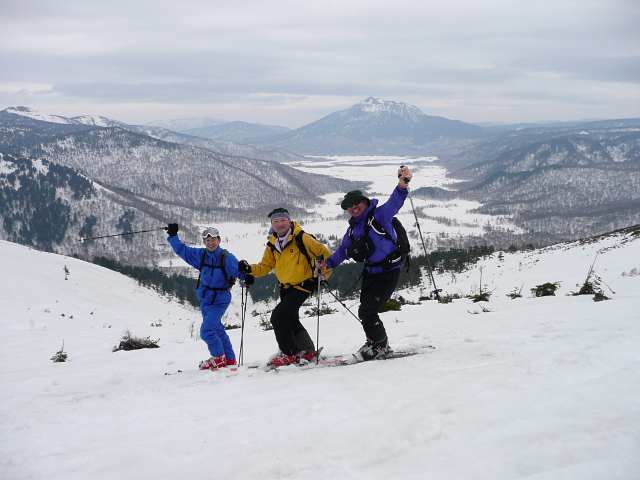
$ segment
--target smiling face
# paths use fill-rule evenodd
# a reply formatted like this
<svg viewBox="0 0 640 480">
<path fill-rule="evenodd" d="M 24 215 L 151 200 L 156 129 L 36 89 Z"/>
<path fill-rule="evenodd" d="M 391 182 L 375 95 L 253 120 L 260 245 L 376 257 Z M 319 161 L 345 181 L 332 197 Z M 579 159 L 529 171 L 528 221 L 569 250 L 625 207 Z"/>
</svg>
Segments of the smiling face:
<svg viewBox="0 0 640 480">
<path fill-rule="evenodd" d="M 291 227 L 292 221 L 285 217 L 275 217 L 271 219 L 271 223 L 274 230 L 280 237 L 284 236 L 288 232 Z"/>
<path fill-rule="evenodd" d="M 364 213 L 368 205 L 368 204 L 367 200 L 362 200 L 361 202 L 356 204 L 349 207 L 347 207 L 347 211 L 349 212 L 352 217 L 357 217 Z"/>
<path fill-rule="evenodd" d="M 208 236 L 203 240 L 205 246 L 209 252 L 214 252 L 219 246 L 221 241 L 220 237 L 216 237 Z"/>
</svg>

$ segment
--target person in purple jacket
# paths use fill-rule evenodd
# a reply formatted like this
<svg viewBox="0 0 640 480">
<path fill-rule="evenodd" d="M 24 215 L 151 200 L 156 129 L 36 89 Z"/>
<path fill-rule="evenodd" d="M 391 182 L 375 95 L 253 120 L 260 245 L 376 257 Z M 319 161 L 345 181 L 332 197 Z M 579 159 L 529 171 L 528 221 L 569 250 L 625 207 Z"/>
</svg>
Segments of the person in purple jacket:
<svg viewBox="0 0 640 480">
<path fill-rule="evenodd" d="M 387 202 L 379 206 L 378 199 L 368 199 L 360 190 L 348 191 L 341 203 L 342 209 L 347 210 L 351 216 L 348 229 L 341 244 L 333 254 L 319 266 L 321 270 L 335 268 L 348 258 L 365 263 L 358 314 L 367 338 L 366 342 L 359 350 L 357 356 L 364 360 L 382 359 L 392 355 L 393 351 L 390 346 L 385 328 L 378 314 L 380 308 L 390 299 L 398 284 L 402 263 L 397 262 L 400 257 L 397 253 L 397 236 L 392 224 L 393 219 L 403 205 L 408 195 L 407 185 L 413 175 L 408 167 L 402 167 L 398 172 L 399 182 Z"/>
<path fill-rule="evenodd" d="M 200 301 L 203 320 L 200 332 L 202 340 L 207 344 L 211 357 L 201 362 L 199 368 L 203 370 L 217 370 L 226 367 L 232 370 L 237 370 L 237 361 L 231 342 L 223 324 L 222 319 L 231 301 L 231 289 L 237 277 L 244 281 L 246 285 L 252 284 L 254 279 L 251 274 L 241 273 L 238 268 L 238 259 L 226 250 L 220 247 L 221 240 L 219 232 L 216 228 L 207 228 L 202 233 L 204 248 L 189 247 L 180 240 L 177 234 L 179 230 L 178 224 L 172 223 L 167 226 L 168 241 L 176 254 L 191 266 L 200 270 L 197 291 L 197 296 Z"/>
</svg>

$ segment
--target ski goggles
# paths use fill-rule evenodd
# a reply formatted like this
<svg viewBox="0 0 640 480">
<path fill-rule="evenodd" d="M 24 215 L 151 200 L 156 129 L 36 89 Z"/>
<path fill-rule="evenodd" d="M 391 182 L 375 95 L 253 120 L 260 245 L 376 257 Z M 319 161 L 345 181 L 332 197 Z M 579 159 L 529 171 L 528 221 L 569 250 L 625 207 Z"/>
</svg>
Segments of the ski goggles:
<svg viewBox="0 0 640 480">
<path fill-rule="evenodd" d="M 219 237 L 219 231 L 215 228 L 206 228 L 202 233 L 202 239 L 205 239 L 210 236 L 216 238 L 214 237 Z"/>
</svg>

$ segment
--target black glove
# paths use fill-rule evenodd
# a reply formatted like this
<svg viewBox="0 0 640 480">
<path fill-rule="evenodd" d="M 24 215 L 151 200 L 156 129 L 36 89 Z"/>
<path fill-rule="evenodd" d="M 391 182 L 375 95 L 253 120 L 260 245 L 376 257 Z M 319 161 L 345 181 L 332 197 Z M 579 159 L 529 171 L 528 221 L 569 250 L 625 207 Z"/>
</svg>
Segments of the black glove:
<svg viewBox="0 0 640 480">
<path fill-rule="evenodd" d="M 251 273 L 251 267 L 249 263 L 245 260 L 240 260 L 238 266 L 238 270 L 242 273 Z"/>
<path fill-rule="evenodd" d="M 245 284 L 248 286 L 253 285 L 255 281 L 255 277 L 251 274 L 246 274 L 245 277 Z"/>
<path fill-rule="evenodd" d="M 179 227 L 177 223 L 170 223 L 166 229 L 167 231 L 168 236 L 171 237 L 176 236 L 179 230 Z"/>
</svg>

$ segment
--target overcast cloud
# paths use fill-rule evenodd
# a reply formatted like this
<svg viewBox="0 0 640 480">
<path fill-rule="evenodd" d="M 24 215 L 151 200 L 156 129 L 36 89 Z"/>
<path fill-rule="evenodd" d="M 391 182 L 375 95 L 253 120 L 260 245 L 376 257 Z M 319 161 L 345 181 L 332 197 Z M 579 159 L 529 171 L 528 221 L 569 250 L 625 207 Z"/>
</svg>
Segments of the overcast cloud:
<svg viewBox="0 0 640 480">
<path fill-rule="evenodd" d="M 0 0 L 0 109 L 23 104 L 44 113 L 68 116 L 101 115 L 137 125 L 162 118 L 205 117 L 285 126 L 297 128 L 372 96 L 418 106 L 424 113 L 469 122 L 563 120 L 640 117 L 640 1 L 634 0 L 490 0 L 418 3 L 413 0 L 303 0 L 181 0 L 109 0 Z"/>
</svg>

